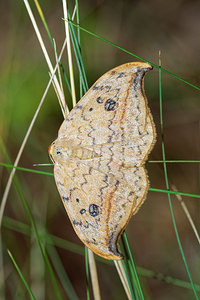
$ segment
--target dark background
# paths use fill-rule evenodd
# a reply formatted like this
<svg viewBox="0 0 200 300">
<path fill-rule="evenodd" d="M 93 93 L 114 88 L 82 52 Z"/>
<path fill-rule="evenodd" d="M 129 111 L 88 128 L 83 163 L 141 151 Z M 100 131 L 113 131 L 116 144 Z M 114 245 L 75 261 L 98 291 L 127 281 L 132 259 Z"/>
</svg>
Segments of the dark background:
<svg viewBox="0 0 200 300">
<path fill-rule="evenodd" d="M 200 72 L 199 64 L 200 52 L 200 41 L 199 37 L 200 23 L 199 13 L 200 9 L 200 2 L 179 0 L 175 1 L 148 0 L 134 1 L 79 1 L 80 9 L 80 22 L 83 27 L 158 65 L 158 54 L 161 50 L 162 67 L 199 86 Z M 13 163 L 26 132 L 49 79 L 47 66 L 23 2 L 19 0 L 0 1 L 0 135 L 10 159 Z M 188 279 L 178 247 L 168 203 L 167 194 L 149 192 L 146 201 L 137 215 L 132 218 L 127 228 L 127 233 L 136 264 L 146 269 L 179 279 L 188 281 Z M 34 255 L 34 251 L 39 252 L 38 246 L 34 242 L 34 234 L 25 235 L 17 231 L 12 222 L 16 220 L 29 225 L 29 221 L 14 187 L 12 187 L 8 199 L 2 231 L 3 249 L 3 265 L 4 281 L 0 283 L 6 289 L 6 299 L 26 299 L 24 288 L 6 252 L 7 247 L 12 252 L 32 290 L 41 299 L 41 290 L 45 290 L 43 299 L 55 299 L 54 291 L 47 271 L 41 280 L 34 274 L 44 274 L 32 269 L 42 266 L 43 261 L 39 254 Z M 200 151 L 200 116 L 199 91 L 162 72 L 163 111 L 166 159 L 174 159 L 198 160 Z M 42 233 L 44 225 L 48 232 L 69 241 L 82 245 L 75 234 L 62 204 L 52 177 L 16 171 L 22 190 L 38 227 Z M 54 90 L 51 87 L 18 165 L 33 169 L 33 164 L 49 162 L 47 148 L 56 137 L 58 129 L 63 119 Z M 88 80 L 90 86 L 105 72 L 120 64 L 136 60 L 135 58 L 83 32 L 81 36 L 83 57 Z M 172 196 L 173 207 L 181 241 L 194 282 L 199 283 L 199 245 L 177 198 Z M 168 164 L 168 172 L 170 184 L 174 184 L 179 191 L 199 194 L 199 164 Z M 56 247 L 62 263 L 80 299 L 86 299 L 86 290 L 84 257 L 72 252 Z M 169 299 L 195 299 L 191 290 L 175 286 L 154 278 L 145 277 L 141 277 L 146 299 L 162 300 Z M 158 71 L 155 67 L 145 78 L 145 90 L 155 122 L 158 136 L 156 145 L 149 159 L 162 160 L 159 109 Z M 126 299 L 121 283 L 113 266 L 98 261 L 98 267 L 102 299 Z M 46 1 L 40 3 L 52 35 L 55 38 L 59 52 L 64 39 L 64 25 L 61 1 Z M 147 164 L 151 187 L 165 189 L 165 180 L 162 164 Z M 200 212 L 199 199 L 183 197 L 198 230 L 200 226 L 199 218 Z M 54 65 L 55 64 L 54 53 L 33 2 L 31 1 L 32 8 Z M 0 167 L 0 172 L 2 196 L 8 177 L 8 169 Z M 66 50 L 62 60 L 68 74 Z M 42 170 L 53 171 L 52 167 L 41 167 Z M 2 150 L 1 161 L 7 161 Z M 66 97 L 68 102 L 69 96 L 65 85 Z M 70 2 L 69 6 L 71 11 L 74 4 Z M 77 68 L 74 72 L 78 79 Z M 7 228 L 10 221 L 12 228 Z M 59 289 L 64 294 L 61 284 Z"/>
</svg>

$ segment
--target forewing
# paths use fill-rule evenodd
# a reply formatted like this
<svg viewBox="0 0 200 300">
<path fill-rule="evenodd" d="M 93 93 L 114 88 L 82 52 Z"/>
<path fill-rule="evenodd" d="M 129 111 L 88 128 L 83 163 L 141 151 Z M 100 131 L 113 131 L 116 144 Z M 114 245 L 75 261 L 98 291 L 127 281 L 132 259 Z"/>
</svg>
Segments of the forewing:
<svg viewBox="0 0 200 300">
<path fill-rule="evenodd" d="M 113 69 L 102 76 L 89 90 L 79 102 L 75 108 L 73 109 L 60 128 L 58 137 L 66 137 L 69 139 L 74 140 L 76 144 L 85 146 L 86 145 L 102 144 L 114 142 L 127 143 L 134 138 L 140 137 L 146 131 L 148 110 L 147 109 L 147 101 L 144 93 L 143 84 L 143 79 L 145 72 L 152 68 L 149 64 L 143 63 L 129 63 Z"/>
</svg>

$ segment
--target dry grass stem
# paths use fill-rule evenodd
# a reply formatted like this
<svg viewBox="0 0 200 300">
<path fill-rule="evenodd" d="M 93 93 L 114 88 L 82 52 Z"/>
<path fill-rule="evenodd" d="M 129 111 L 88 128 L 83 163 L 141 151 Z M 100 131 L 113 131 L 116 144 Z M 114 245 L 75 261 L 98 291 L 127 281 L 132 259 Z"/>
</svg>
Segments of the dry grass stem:
<svg viewBox="0 0 200 300">
<path fill-rule="evenodd" d="M 64 92 L 62 82 L 61 76 L 59 63 L 57 53 L 57 49 L 55 39 L 53 39 L 54 47 L 55 57 L 58 71 L 59 81 L 61 89 L 63 96 L 62 100 L 64 101 L 62 102 L 60 102 L 60 98 L 58 96 L 58 98 L 62 112 L 65 118 L 66 116 L 65 117 L 66 109 L 66 104 Z"/>
<path fill-rule="evenodd" d="M 38 39 L 44 55 L 49 68 L 51 74 L 53 74 L 53 80 L 57 88 L 58 94 L 61 102 L 65 101 L 61 98 L 63 98 L 63 95 L 60 86 L 56 77 L 55 73 L 53 73 L 53 67 L 51 63 L 50 59 L 43 41 L 39 30 L 32 12 L 28 2 L 28 0 L 24 0 L 24 3 L 26 7 L 30 18 Z"/>
<path fill-rule="evenodd" d="M 69 27 L 69 23 L 66 21 L 65 22 L 65 29 L 67 41 L 67 45 L 68 59 L 69 66 L 70 78 L 71 88 L 72 94 L 72 98 L 73 108 L 76 104 L 76 100 L 75 85 L 74 79 L 73 64 L 72 60 L 71 45 L 70 38 Z M 67 9 L 67 4 L 66 0 L 63 0 L 63 9 L 65 21 L 66 20 L 68 20 Z"/>
<path fill-rule="evenodd" d="M 115 266 L 119 275 L 121 281 L 125 291 L 128 299 L 131 300 L 132 300 L 131 292 L 129 286 L 126 275 L 122 261 L 115 261 L 114 259 Z"/>
<path fill-rule="evenodd" d="M 55 73 L 57 69 L 57 65 L 56 65 L 52 73 L 52 75 L 49 81 L 42 98 L 35 113 L 27 131 L 25 136 L 18 153 L 13 166 L 16 167 L 18 164 L 22 154 L 27 141 L 32 129 L 40 110 L 42 105 L 44 101 L 49 88 L 51 84 Z M 0 209 L 0 227 L 1 229 L 2 220 L 5 207 L 8 195 L 12 182 L 13 178 L 17 169 L 13 168 L 8 179 L 8 181 L 3 195 L 1 204 Z M 66 45 L 66 39 L 65 39 L 59 58 L 59 62 L 61 58 L 65 47 Z"/>
<path fill-rule="evenodd" d="M 191 216 L 189 211 L 186 205 L 183 200 L 181 195 L 176 194 L 176 196 L 180 203 L 182 207 L 184 212 L 185 212 L 186 216 L 187 217 L 190 224 L 193 230 L 199 244 L 200 246 L 200 238 L 198 232 L 194 223 Z M 171 188 L 172 186 L 172 190 L 177 191 L 178 191 L 176 187 L 177 186 L 172 185 Z"/>
<path fill-rule="evenodd" d="M 91 277 L 93 291 L 94 299 L 97 300 L 101 300 L 99 285 L 97 271 L 96 265 L 93 252 L 89 249 L 88 250 L 88 255 L 89 265 Z"/>
</svg>

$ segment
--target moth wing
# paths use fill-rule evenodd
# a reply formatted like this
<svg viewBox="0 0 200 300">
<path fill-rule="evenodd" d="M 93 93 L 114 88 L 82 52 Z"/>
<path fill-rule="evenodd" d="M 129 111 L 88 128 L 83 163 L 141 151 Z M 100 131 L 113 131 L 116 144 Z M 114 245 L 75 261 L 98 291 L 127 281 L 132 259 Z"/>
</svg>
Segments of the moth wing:
<svg viewBox="0 0 200 300">
<path fill-rule="evenodd" d="M 136 194 L 131 186 L 129 186 L 124 180 L 119 180 L 114 176 L 105 173 L 79 161 L 64 165 L 55 165 L 54 173 L 58 189 L 69 217 L 75 231 L 84 244 L 94 252 L 99 255 L 107 259 L 117 260 L 122 259 L 122 255 L 120 254 L 117 246 L 118 240 L 123 230 L 126 226 L 130 218 L 135 211 L 137 204 Z"/>
<path fill-rule="evenodd" d="M 145 96 L 143 85 L 143 78 L 145 73 L 153 67 L 146 63 L 128 63 L 109 71 L 99 78 L 79 102 L 64 121 L 60 128 L 58 136 L 60 138 L 66 137 L 70 140 L 72 140 L 78 145 L 89 145 L 100 145 L 113 142 L 126 143 L 128 144 L 133 138 L 138 139 L 145 131 L 147 126 L 152 125 L 152 121 L 147 120 L 149 112 L 147 106 L 147 100 Z"/>
</svg>

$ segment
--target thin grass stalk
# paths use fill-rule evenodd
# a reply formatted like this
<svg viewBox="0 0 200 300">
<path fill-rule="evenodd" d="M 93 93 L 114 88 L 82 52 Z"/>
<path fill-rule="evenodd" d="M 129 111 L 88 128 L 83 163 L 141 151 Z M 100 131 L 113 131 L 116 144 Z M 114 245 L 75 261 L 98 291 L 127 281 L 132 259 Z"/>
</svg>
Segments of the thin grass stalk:
<svg viewBox="0 0 200 300">
<path fill-rule="evenodd" d="M 52 44 L 52 45 L 54 44 L 53 39 L 50 33 L 48 26 L 46 22 L 46 20 L 43 13 L 40 5 L 38 1 L 36 0 L 34 0 L 35 5 L 37 9 L 43 23 L 47 33 Z"/>
<path fill-rule="evenodd" d="M 67 241 L 66 240 L 50 234 L 47 231 L 44 236 L 41 237 L 42 241 L 44 241 L 47 245 L 48 246 L 53 247 L 57 247 L 61 249 L 66 250 L 79 255 L 84 255 L 84 247 L 78 245 L 74 243 Z M 191 290 L 192 288 L 190 282 L 185 281 L 169 276 L 165 275 L 161 273 L 157 273 L 151 270 L 138 266 L 137 265 L 137 270 L 140 275 L 149 278 L 154 278 L 167 284 L 171 284 L 171 285 L 187 289 L 187 290 Z M 23 234 L 27 236 L 30 236 L 30 228 L 31 227 L 26 224 L 21 222 L 5 216 L 3 220 L 2 226 L 8 229 L 13 230 L 21 234 Z M 102 257 L 95 257 L 98 261 L 107 265 L 112 265 L 112 262 L 101 258 Z M 195 287 L 198 293 L 199 291 L 200 293 L 200 285 L 196 284 L 195 283 Z M 54 266 L 56 270 L 57 269 L 53 262 L 53 258 L 51 256 L 47 248 L 47 250 Z"/>
<path fill-rule="evenodd" d="M 200 246 L 200 237 L 198 233 L 197 229 L 193 221 L 189 211 L 186 205 L 181 196 L 181 195 L 176 194 L 176 197 L 180 203 L 183 210 L 192 228 L 192 230 L 193 230 L 199 244 Z M 172 189 L 176 191 L 177 191 L 176 187 L 173 185 L 172 184 Z"/>
<path fill-rule="evenodd" d="M 122 237 L 122 239 L 123 245 L 126 251 L 126 255 L 128 258 L 128 263 L 130 271 L 133 281 L 135 287 L 136 287 L 138 295 L 140 296 L 140 299 L 144 300 L 144 297 L 142 289 L 140 283 L 136 268 L 134 262 L 131 250 L 129 245 L 127 236 L 125 231 L 124 230 Z"/>
<path fill-rule="evenodd" d="M 90 296 L 89 285 L 89 271 L 88 256 L 88 249 L 85 245 L 85 262 L 86 278 L 86 290 L 87 300 L 90 300 Z"/>
<path fill-rule="evenodd" d="M 34 231 L 32 228 L 31 233 L 31 238 L 30 236 L 31 241 L 30 254 L 29 253 L 30 261 L 30 276 L 31 280 L 30 287 L 31 285 L 31 290 L 33 290 L 36 297 L 36 299 L 45 299 L 45 285 L 41 284 L 42 281 L 45 277 L 46 269 L 45 262 L 42 256 L 36 240 Z M 38 231 L 42 236 L 44 234 L 40 231 L 44 230 L 43 229 L 40 222 L 36 222 Z M 36 207 L 34 201 L 31 207 L 31 209 L 34 215 L 35 215 L 35 211 Z M 37 218 L 37 220 L 42 219 L 42 215 L 41 218 Z M 43 243 L 44 249 L 45 247 L 44 243 Z"/>
<path fill-rule="evenodd" d="M 125 255 L 124 258 L 122 261 L 124 270 L 126 275 L 126 279 L 128 282 L 129 288 L 131 292 L 131 296 L 133 300 L 135 300 L 135 296 L 134 292 L 135 292 L 133 289 L 133 287 L 131 283 L 131 279 L 129 267 L 127 258 L 126 257 Z"/>
<path fill-rule="evenodd" d="M 76 99 L 75 84 L 74 79 L 73 64 L 72 60 L 71 45 L 70 39 L 69 26 L 68 22 L 64 22 L 65 24 L 65 30 L 67 42 L 67 47 L 68 59 L 69 67 L 70 79 L 72 95 L 72 100 L 73 108 L 76 104 Z M 64 18 L 68 19 L 67 12 L 67 1 L 65 0 L 63 0 L 63 8 Z"/>
<path fill-rule="evenodd" d="M 80 76 L 81 74 L 81 80 L 85 94 L 89 87 L 88 86 L 87 78 L 83 62 L 82 58 L 81 49 L 80 31 L 79 27 L 77 28 L 78 32 L 78 38 L 77 40 L 76 34 L 74 28 L 69 21 L 70 19 L 71 21 L 70 13 L 68 10 L 68 20 L 70 32 L 72 33 L 71 35 L 72 41 L 74 48 L 75 49 L 76 49 L 75 53 L 78 65 Z M 77 19 L 78 21 L 79 23 L 79 19 Z M 78 1 L 77 2 L 78 4 Z M 78 13 L 78 10 L 77 11 Z"/>
<path fill-rule="evenodd" d="M 72 14 L 72 19 L 73 21 L 77 12 L 77 8 L 76 3 Z"/>
<path fill-rule="evenodd" d="M 53 38 L 54 46 L 54 52 L 57 66 L 58 74 L 59 82 L 61 89 L 64 100 L 64 106 L 63 105 L 62 101 L 61 103 L 60 101 L 60 105 L 62 109 L 63 114 L 65 115 L 64 112 L 65 114 L 67 107 L 66 109 L 66 104 L 64 92 L 62 81 L 61 76 L 60 70 L 60 66 L 58 61 L 58 57 L 57 53 L 56 44 L 55 40 Z"/>
<path fill-rule="evenodd" d="M 51 35 L 50 31 L 46 22 L 44 15 L 40 6 L 37 0 L 34 0 L 35 4 L 41 19 L 48 35 L 51 43 L 54 48 L 54 46 L 53 39 Z M 61 61 L 59 61 L 59 64 L 63 74 L 68 89 L 71 96 L 71 89 L 70 84 L 65 71 Z M 72 19 L 73 21 L 73 18 Z"/>
<path fill-rule="evenodd" d="M 62 113 L 65 120 L 66 115 L 66 111 L 63 106 L 63 105 L 60 100 L 56 86 L 53 80 L 52 83 L 52 84 L 58 100 L 61 110 Z M 49 71 L 49 76 L 51 79 L 51 74 Z M 66 108 L 66 104 L 65 102 L 65 106 Z"/>
<path fill-rule="evenodd" d="M 125 275 L 124 275 L 126 278 L 126 282 L 127 280 L 128 284 L 131 294 L 132 299 L 135 300 L 135 293 L 134 295 L 135 290 L 133 290 L 133 287 L 134 283 L 130 280 L 132 279 L 128 263 L 128 256 L 126 252 L 127 252 L 125 248 L 125 246 L 122 239 L 121 238 L 121 242 L 119 246 L 120 253 L 121 251 L 124 255 L 124 257 L 122 261 L 123 267 L 123 271 Z M 122 250 L 121 248 L 122 246 Z"/>
<path fill-rule="evenodd" d="M 78 41 L 76 36 L 75 31 L 73 27 L 69 21 L 68 21 L 71 35 L 71 39 L 73 44 L 74 51 L 76 58 L 79 71 L 80 75 L 81 75 L 81 79 L 83 87 L 84 93 L 86 93 L 89 87 L 88 86 L 87 78 L 83 62 L 82 57 L 81 50 L 81 46 Z M 70 20 L 70 14 L 68 10 L 68 20 L 69 20 Z"/>
<path fill-rule="evenodd" d="M 196 299 L 199 299 L 198 295 L 193 282 L 187 263 L 183 250 L 180 239 L 178 231 L 176 224 L 173 208 L 171 198 L 171 196 L 168 192 L 168 197 L 170 210 L 172 218 L 172 220 L 176 236 L 176 237 L 183 261 L 189 279 L 194 293 Z M 161 74 L 161 69 L 159 69 L 159 89 L 160 109 L 160 122 L 161 126 L 162 146 L 162 153 L 163 159 L 165 162 L 166 158 L 165 152 L 164 135 L 163 119 L 162 104 L 162 93 Z M 164 173 L 165 177 L 166 189 L 169 190 L 169 185 L 168 178 L 167 167 L 166 163 L 163 163 Z M 159 56 L 159 67 L 161 66 L 161 62 L 160 55 Z"/>
<path fill-rule="evenodd" d="M 114 263 L 119 276 L 123 286 L 128 299 L 131 300 L 133 299 L 131 295 L 131 293 L 129 285 L 126 277 L 126 273 L 125 273 L 123 265 L 121 261 L 118 261 L 114 260 Z"/>
<path fill-rule="evenodd" d="M 0 299 L 5 300 L 5 281 L 4 264 L 3 253 L 3 249 L 2 236 L 0 231 Z"/>
<path fill-rule="evenodd" d="M 54 176 L 54 174 L 50 172 L 43 171 L 37 170 L 21 167 L 16 166 L 9 164 L 1 162 L 0 161 L 0 165 L 5 167 L 14 169 L 22 171 L 35 173 L 50 176 Z M 200 198 L 200 196 L 199 194 L 195 194 L 187 193 L 171 190 L 166 190 L 153 188 L 149 188 L 149 191 L 152 191 L 162 193 L 166 193 L 168 194 L 185 196 L 189 197 Z M 42 164 L 42 166 L 52 166 L 52 164 Z M 40 165 L 39 163 L 38 165 Z"/>
<path fill-rule="evenodd" d="M 21 278 L 21 279 L 23 282 L 28 292 L 30 297 L 32 300 L 36 300 L 36 299 L 33 294 L 30 288 L 29 287 L 29 286 L 26 281 L 21 272 L 14 258 L 9 250 L 7 250 L 10 257 L 18 273 Z"/>
<path fill-rule="evenodd" d="M 189 197 L 200 198 L 200 195 L 199 194 L 195 194 L 182 192 L 178 192 L 170 190 L 166 190 L 154 188 L 149 188 L 149 191 L 151 191 L 165 193 L 174 195 L 178 195 L 176 194 Z"/>
<path fill-rule="evenodd" d="M 47 270 L 49 271 L 50 277 L 51 279 L 57 295 L 57 298 L 61 300 L 60 292 L 59 291 L 54 274 L 47 256 L 42 246 L 42 245 L 34 220 L 28 205 L 25 199 L 23 194 L 18 180 L 16 175 L 16 177 L 13 178 L 14 184 L 14 185 L 19 196 L 25 211 L 33 230 L 34 230 L 36 239 L 38 243 L 42 255 L 47 266 Z M 2 141 L 0 144 L 2 151 L 3 156 L 5 160 L 10 161 L 10 159 L 6 150 Z M 29 236 L 31 232 L 29 229 Z"/>
<path fill-rule="evenodd" d="M 76 293 L 63 266 L 61 262 L 60 258 L 55 247 L 55 245 L 53 241 L 53 236 L 49 235 L 46 230 L 45 223 L 41 222 L 44 218 L 42 218 L 41 213 L 41 208 L 38 212 L 36 205 L 34 208 L 35 210 L 35 214 L 38 216 L 37 219 L 40 220 L 39 224 L 40 228 L 40 237 L 48 255 L 54 268 L 55 272 L 57 272 L 58 277 L 60 280 L 61 284 L 62 284 L 67 296 L 70 298 L 68 299 L 78 300 L 77 294 Z M 37 297 L 37 299 L 43 299 L 46 297 Z M 26 231 L 29 235 L 30 235 L 30 231 Z M 46 206 L 45 208 L 45 215 L 46 213 Z"/>
<path fill-rule="evenodd" d="M 59 279 L 68 298 L 74 300 L 79 300 L 79 299 L 68 276 L 61 260 L 58 254 L 54 244 L 52 240 L 50 242 L 50 235 L 48 235 L 48 239 L 44 239 L 49 242 L 49 246 L 47 247 L 47 251 L 55 270 L 57 273 Z"/>
<path fill-rule="evenodd" d="M 93 252 L 88 248 L 88 258 L 90 271 L 91 277 L 91 279 L 93 290 L 94 299 L 97 300 L 101 300 L 100 290 L 99 285 L 97 271 L 96 265 Z"/>
<path fill-rule="evenodd" d="M 79 5 L 78 0 L 75 0 L 77 11 L 76 16 L 77 24 L 80 25 L 79 12 Z M 79 71 L 79 82 L 80 94 L 80 98 L 82 98 L 83 94 L 83 88 L 82 84 L 81 75 Z M 80 28 L 77 28 L 77 33 L 78 41 L 80 52 L 81 54 L 81 41 L 80 32 Z M 71 27 L 73 28 L 72 25 Z M 72 18 L 73 20 L 73 17 Z"/>
<path fill-rule="evenodd" d="M 63 300 L 62 299 L 54 274 L 54 273 L 48 258 L 44 249 L 42 245 L 38 231 L 32 215 L 28 205 L 23 194 L 17 179 L 15 177 L 14 180 L 15 187 L 17 191 L 22 202 L 22 204 L 26 213 L 30 223 L 34 231 L 37 242 L 44 260 L 47 266 L 48 272 L 49 270 L 50 277 L 52 281 L 57 297 L 59 300 Z"/>
<path fill-rule="evenodd" d="M 187 281 L 185 281 L 169 276 L 163 275 L 165 274 L 155 272 L 151 270 L 145 269 L 142 267 L 137 267 L 139 274 L 147 278 L 153 278 L 160 281 L 164 282 L 164 283 L 172 285 L 177 287 L 184 288 L 190 290 L 192 290 L 191 283 Z M 198 292 L 200 292 L 200 285 L 196 284 L 195 283 L 195 287 Z"/>
<path fill-rule="evenodd" d="M 30 134 L 32 130 L 34 124 L 36 120 L 41 108 L 44 102 L 46 95 L 51 84 L 55 73 L 57 69 L 57 64 L 54 69 L 51 77 L 46 88 L 41 100 L 37 108 L 32 120 L 26 133 L 23 141 L 21 145 L 14 163 L 14 167 L 16 167 L 17 167 L 18 164 Z M 8 180 L 2 199 L 1 205 L 0 208 L 0 230 L 1 228 L 2 220 L 5 207 L 7 199 L 12 182 L 13 178 L 15 174 L 16 169 L 14 168 L 13 167 L 13 169 L 10 174 Z M 66 40 L 65 40 L 59 57 L 59 61 L 61 58 L 66 44 Z"/>
<path fill-rule="evenodd" d="M 53 76 L 53 81 L 54 81 L 59 95 L 60 101 L 64 103 L 63 95 L 59 85 L 58 81 L 54 72 L 53 71 L 53 67 L 51 63 L 50 59 L 43 41 L 39 30 L 32 12 L 28 2 L 28 0 L 23 0 L 26 7 L 31 21 L 33 26 L 36 33 L 36 35 L 38 39 L 42 50 L 49 68 L 50 71 Z"/>
<path fill-rule="evenodd" d="M 160 69 L 164 72 L 173 77 L 198 90 L 200 90 L 200 87 L 197 86 L 187 81 L 173 73 L 167 70 L 162 68 L 155 64 L 133 53 L 117 45 L 90 31 L 76 24 L 75 24 L 69 20 L 67 21 L 72 24 L 74 27 L 78 27 L 83 31 L 105 42 L 128 54 L 140 60 L 148 63 L 155 67 L 155 68 Z"/>
<path fill-rule="evenodd" d="M 97 270 L 93 252 L 92 251 L 88 249 L 88 257 L 86 257 L 86 266 L 89 262 L 90 274 L 91 272 L 91 277 L 93 292 L 95 300 L 99 300 L 101 299 L 99 286 L 98 279 Z M 69 63 L 69 67 L 72 72 L 70 73 L 71 83 L 74 83 L 73 70 L 72 66 L 73 66 L 72 58 L 71 53 L 70 38 L 69 40 L 68 55 Z M 69 23 L 65 21 L 66 35 L 69 39 L 69 35 L 72 39 L 72 31 L 69 31 Z M 64 16 L 65 18 L 68 17 L 69 12 L 67 8 L 67 4 L 66 1 L 63 1 L 64 11 Z M 87 286 L 87 298 L 89 295 L 89 286 Z M 74 33 L 73 39 L 77 41 L 76 35 Z M 73 100 L 73 105 L 74 107 L 76 103 Z M 80 55 L 80 61 L 82 61 L 82 57 Z M 76 55 L 76 51 L 74 47 L 74 51 Z M 74 41 L 73 43 L 73 48 L 74 46 Z M 87 275 L 87 270 L 86 272 L 86 277 Z M 73 76 L 73 81 L 72 79 Z M 88 280 L 87 281 L 89 284 Z"/>
<path fill-rule="evenodd" d="M 164 160 L 166 161 L 162 160 L 157 160 L 159 161 L 148 161 L 148 163 L 200 163 L 200 160 Z"/>
</svg>

